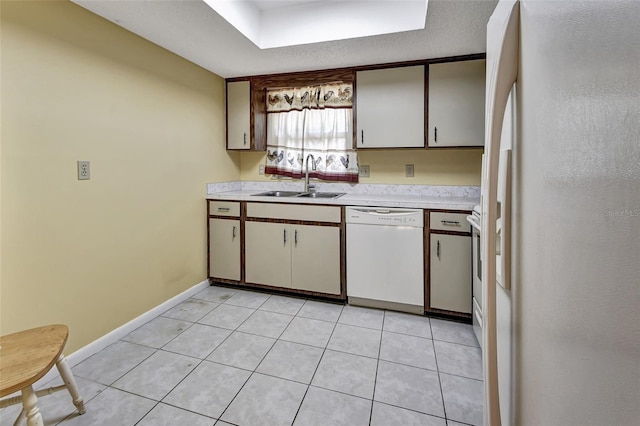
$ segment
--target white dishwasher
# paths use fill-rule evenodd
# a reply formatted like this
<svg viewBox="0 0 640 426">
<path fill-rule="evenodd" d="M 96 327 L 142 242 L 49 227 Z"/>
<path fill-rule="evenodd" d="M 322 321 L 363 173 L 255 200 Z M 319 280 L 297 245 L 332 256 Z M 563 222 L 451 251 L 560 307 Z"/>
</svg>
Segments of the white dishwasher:
<svg viewBox="0 0 640 426">
<path fill-rule="evenodd" d="M 349 304 L 375 307 L 424 314 L 424 212 L 418 209 L 365 207 L 346 206 L 346 263 L 347 277 L 346 282 Z"/>
</svg>

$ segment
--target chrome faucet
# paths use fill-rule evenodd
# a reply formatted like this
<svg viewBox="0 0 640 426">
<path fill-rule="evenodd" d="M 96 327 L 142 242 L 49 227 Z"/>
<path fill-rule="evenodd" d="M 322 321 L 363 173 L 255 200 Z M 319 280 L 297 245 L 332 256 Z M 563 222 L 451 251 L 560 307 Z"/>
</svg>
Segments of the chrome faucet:
<svg viewBox="0 0 640 426">
<path fill-rule="evenodd" d="M 312 160 L 312 170 L 316 170 L 315 158 L 312 154 L 308 154 L 306 158 L 305 171 L 305 183 L 304 192 L 307 193 L 315 189 L 315 186 L 309 184 L 309 166 L 308 162 L 310 157 Z"/>
</svg>

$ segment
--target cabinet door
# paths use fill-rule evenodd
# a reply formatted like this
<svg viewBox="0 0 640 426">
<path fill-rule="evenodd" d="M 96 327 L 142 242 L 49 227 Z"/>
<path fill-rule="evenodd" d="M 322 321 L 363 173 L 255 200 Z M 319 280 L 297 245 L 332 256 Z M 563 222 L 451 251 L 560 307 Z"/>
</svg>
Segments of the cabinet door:
<svg viewBox="0 0 640 426">
<path fill-rule="evenodd" d="M 247 283 L 252 283 L 291 288 L 291 242 L 293 237 L 289 224 L 246 221 L 245 226 L 245 279 Z"/>
<path fill-rule="evenodd" d="M 483 146 L 484 142 L 485 67 L 485 60 L 464 61 L 429 65 L 428 140 L 428 147 L 477 146 Z"/>
<path fill-rule="evenodd" d="M 424 131 L 425 102 L 424 79 L 424 65 L 407 67 L 362 71 L 357 72 L 356 80 L 357 148 L 403 147 L 425 147 Z"/>
<path fill-rule="evenodd" d="M 239 281 L 241 279 L 240 240 L 240 220 L 219 219 L 209 218 L 209 254 L 210 276 L 214 278 L 220 278 Z"/>
<path fill-rule="evenodd" d="M 250 85 L 250 81 L 240 81 L 227 83 L 227 149 L 251 149 L 250 132 L 250 106 L 251 102 Z"/>
<path fill-rule="evenodd" d="M 431 233 L 430 238 L 430 307 L 464 313 L 472 313 L 472 287 L 471 258 L 472 249 L 471 244 L 471 237 Z"/>
<path fill-rule="evenodd" d="M 327 226 L 292 225 L 293 233 L 292 260 L 292 288 L 339 295 L 341 291 L 340 254 L 340 228 Z"/>
</svg>

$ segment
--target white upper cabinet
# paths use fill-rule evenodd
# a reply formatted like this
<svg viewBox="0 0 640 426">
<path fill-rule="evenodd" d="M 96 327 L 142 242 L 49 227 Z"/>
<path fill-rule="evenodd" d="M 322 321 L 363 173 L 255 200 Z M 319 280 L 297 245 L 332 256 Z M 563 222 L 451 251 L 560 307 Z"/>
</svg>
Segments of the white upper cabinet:
<svg viewBox="0 0 640 426">
<path fill-rule="evenodd" d="M 361 71 L 356 72 L 356 94 L 357 148 L 398 148 L 425 147 L 424 129 L 425 109 L 425 70 L 424 65 Z"/>
<path fill-rule="evenodd" d="M 239 81 L 237 82 L 231 82 L 227 83 L 227 149 L 251 149 L 250 116 L 251 96 L 250 85 L 250 81 Z"/>
<path fill-rule="evenodd" d="M 484 146 L 485 67 L 485 60 L 471 60 L 465 61 L 435 64 L 429 65 L 428 131 L 428 147 L 451 147 Z"/>
</svg>

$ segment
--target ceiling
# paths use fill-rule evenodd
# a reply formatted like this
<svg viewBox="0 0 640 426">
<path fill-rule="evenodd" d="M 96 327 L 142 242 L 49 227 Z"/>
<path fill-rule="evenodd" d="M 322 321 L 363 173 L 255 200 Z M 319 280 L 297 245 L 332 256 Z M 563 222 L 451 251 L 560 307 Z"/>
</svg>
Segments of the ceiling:
<svg viewBox="0 0 640 426">
<path fill-rule="evenodd" d="M 486 24 L 498 0 L 429 0 L 425 29 L 373 36 L 284 47 L 260 49 L 225 20 L 202 0 L 71 0 L 75 3 L 172 52 L 214 73 L 226 78 L 233 77 L 335 68 L 453 56 L 486 52 Z M 263 9 L 274 9 L 287 3 L 282 0 L 270 0 L 259 6 Z M 363 8 L 368 1 L 362 0 Z M 374 1 L 393 1 L 389 0 L 369 0 Z"/>
<path fill-rule="evenodd" d="M 428 0 L 395 0 L 391 1 L 371 0 L 291 0 L 274 3 L 269 0 L 203 0 L 212 8 L 261 49 L 273 48 L 379 35 L 424 29 L 428 4 Z"/>
</svg>

